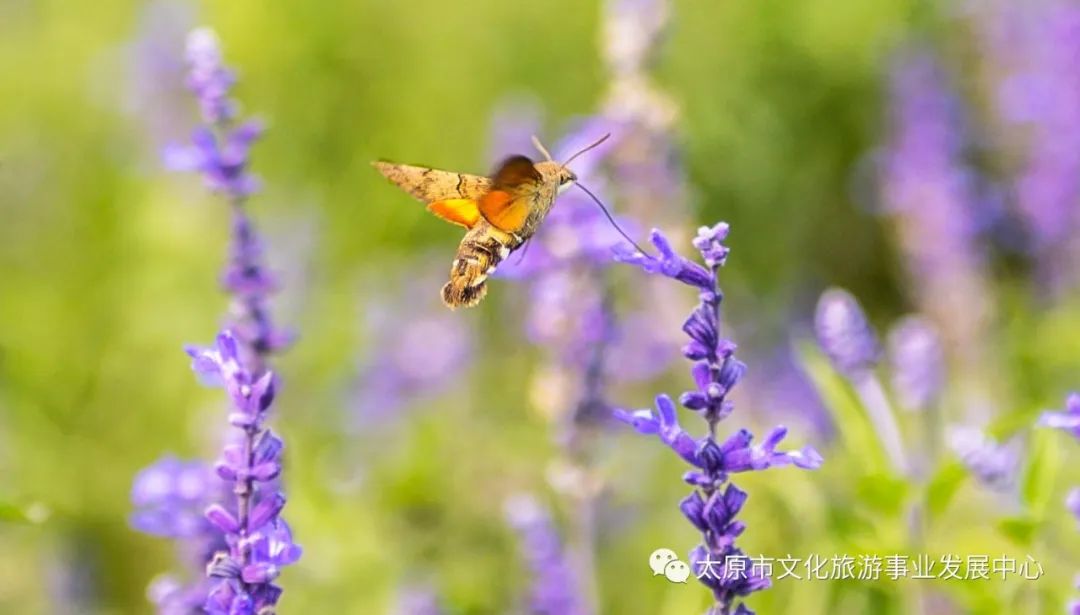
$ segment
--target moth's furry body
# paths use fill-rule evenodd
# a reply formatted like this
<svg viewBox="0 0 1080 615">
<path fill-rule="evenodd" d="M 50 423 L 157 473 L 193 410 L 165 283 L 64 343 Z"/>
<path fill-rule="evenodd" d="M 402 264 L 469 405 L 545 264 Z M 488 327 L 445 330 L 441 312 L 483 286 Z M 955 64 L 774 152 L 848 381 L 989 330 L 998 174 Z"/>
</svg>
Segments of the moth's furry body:
<svg viewBox="0 0 1080 615">
<path fill-rule="evenodd" d="M 444 303 L 450 307 L 470 307 L 476 305 L 487 293 L 487 278 L 495 272 L 497 266 L 523 243 L 517 236 L 502 231 L 485 221 L 481 222 L 468 231 L 459 244 L 455 258 L 452 262 L 449 281 L 442 287 L 441 296 Z"/>
<path fill-rule="evenodd" d="M 469 229 L 460 243 L 450 271 L 450 279 L 442 288 L 442 300 L 450 308 L 475 306 L 486 295 L 488 278 L 502 261 L 534 235 L 551 209 L 559 190 L 577 179 L 565 166 L 553 161 L 532 162 L 522 156 L 508 158 L 492 178 L 378 161 L 373 165 L 391 181 L 413 196 L 427 203 L 430 211 L 445 219 Z"/>
</svg>

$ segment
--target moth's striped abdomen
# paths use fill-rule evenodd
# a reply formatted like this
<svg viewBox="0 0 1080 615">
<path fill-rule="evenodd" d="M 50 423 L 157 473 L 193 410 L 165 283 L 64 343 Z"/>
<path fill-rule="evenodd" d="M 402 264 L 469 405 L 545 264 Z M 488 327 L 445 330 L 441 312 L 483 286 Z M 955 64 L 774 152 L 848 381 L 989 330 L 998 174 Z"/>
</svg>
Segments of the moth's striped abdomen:
<svg viewBox="0 0 1080 615">
<path fill-rule="evenodd" d="M 451 308 L 476 306 L 487 293 L 487 279 L 519 243 L 515 236 L 502 232 L 486 223 L 482 223 L 468 232 L 460 243 L 450 271 L 450 279 L 443 287 L 441 292 L 444 303 Z"/>
</svg>

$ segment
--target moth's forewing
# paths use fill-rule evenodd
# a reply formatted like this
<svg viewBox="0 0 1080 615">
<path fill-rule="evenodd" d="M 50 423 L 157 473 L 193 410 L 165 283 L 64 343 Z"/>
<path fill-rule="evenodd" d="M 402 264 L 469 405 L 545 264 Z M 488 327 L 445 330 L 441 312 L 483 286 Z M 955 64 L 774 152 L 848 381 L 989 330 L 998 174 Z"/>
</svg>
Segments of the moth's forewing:
<svg viewBox="0 0 1080 615">
<path fill-rule="evenodd" d="M 414 197 L 426 203 L 452 199 L 464 199 L 477 201 L 490 190 L 492 183 L 487 177 L 439 170 L 426 167 L 380 161 L 372 162 L 374 167 L 388 179 Z"/>
<path fill-rule="evenodd" d="M 542 186 L 542 176 L 528 157 L 518 155 L 510 157 L 503 161 L 493 176 L 491 189 L 482 196 L 478 203 L 479 211 L 490 224 L 503 231 L 510 233 L 517 233 L 522 230 L 534 206 L 536 197 Z"/>
</svg>

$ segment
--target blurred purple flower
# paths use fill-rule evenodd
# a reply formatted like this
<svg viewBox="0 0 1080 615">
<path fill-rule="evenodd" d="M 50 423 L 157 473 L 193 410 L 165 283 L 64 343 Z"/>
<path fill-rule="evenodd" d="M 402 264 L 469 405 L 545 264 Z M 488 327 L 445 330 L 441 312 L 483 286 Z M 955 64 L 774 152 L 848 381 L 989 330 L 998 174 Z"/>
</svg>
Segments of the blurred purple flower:
<svg viewBox="0 0 1080 615">
<path fill-rule="evenodd" d="M 607 64 L 612 71 L 619 74 L 632 73 L 642 70 L 659 46 L 658 41 L 666 30 L 670 9 L 668 0 L 608 0 L 604 23 L 604 54 Z"/>
<path fill-rule="evenodd" d="M 527 613 L 534 615 L 585 615 L 587 610 L 578 578 L 568 559 L 557 531 L 548 513 L 531 495 L 518 495 L 507 500 L 505 504 L 506 517 L 510 525 L 518 532 L 522 551 L 532 575 L 532 583 Z"/>
<path fill-rule="evenodd" d="M 236 76 L 223 65 L 218 39 L 210 29 L 200 28 L 191 32 L 187 38 L 188 86 L 197 97 L 205 124 L 195 129 L 188 145 L 170 144 L 161 153 L 166 168 L 176 171 L 199 171 L 210 189 L 225 195 L 233 202 L 242 201 L 259 189 L 258 180 L 247 171 L 251 147 L 264 131 L 261 122 L 249 120 L 236 124 L 236 103 L 229 96 Z"/>
<path fill-rule="evenodd" d="M 934 404 L 940 395 L 944 384 L 945 370 L 944 359 L 940 341 L 935 327 L 925 319 L 919 316 L 908 316 L 894 325 L 888 336 L 889 357 L 893 376 L 893 388 L 907 409 L 923 410 Z"/>
<path fill-rule="evenodd" d="M 155 611 L 160 615 L 192 615 L 204 613 L 203 606 L 211 587 L 210 579 L 201 578 L 193 583 L 184 583 L 172 575 L 161 575 L 152 580 L 147 590 L 147 598 L 155 607 Z"/>
<path fill-rule="evenodd" d="M 535 375 L 535 406 L 551 421 L 551 431 L 561 453 L 547 473 L 552 487 L 574 503 L 570 523 L 575 529 L 566 559 L 572 560 L 579 577 L 580 611 L 595 611 L 593 561 L 596 496 L 602 487 L 585 461 L 601 426 L 611 425 L 610 383 L 651 377 L 668 365 L 673 355 L 666 345 L 659 353 L 654 327 L 632 327 L 643 320 L 643 314 L 631 312 L 629 319 L 616 314 L 614 295 L 608 279 L 612 247 L 627 241 L 587 193 L 575 186 L 561 194 L 537 235 L 496 274 L 521 280 L 529 296 L 525 314 L 527 339 L 544 351 L 545 361 Z M 580 120 L 551 149 L 555 160 L 564 161 L 606 133 L 611 137 L 571 163 L 580 183 L 609 206 L 614 192 L 607 179 L 607 161 L 624 136 L 623 124 L 600 114 Z M 526 109 L 517 122 L 508 114 L 498 115 L 495 133 L 496 154 L 521 153 L 499 148 L 523 148 L 527 134 L 535 131 L 541 120 L 534 109 Z M 617 224 L 629 234 L 636 235 L 635 225 L 619 216 Z"/>
<path fill-rule="evenodd" d="M 657 316 L 644 308 L 620 317 L 612 326 L 606 373 L 609 379 L 620 382 L 638 382 L 650 379 L 664 372 L 667 368 L 679 355 L 678 347 L 671 343 L 671 335 L 666 331 L 656 331 Z"/>
<path fill-rule="evenodd" d="M 439 394 L 452 386 L 471 367 L 474 348 L 473 332 L 470 326 L 437 302 L 417 301 L 417 296 L 427 296 L 418 290 L 432 287 L 444 273 L 440 264 L 438 273 L 416 275 L 393 293 L 365 293 L 363 325 L 368 347 L 374 350 L 361 358 L 350 404 L 356 408 L 356 417 L 368 430 L 376 423 L 400 418 L 400 412 L 404 407 Z"/>
<path fill-rule="evenodd" d="M 1021 174 L 1014 186 L 1019 211 L 1032 239 L 1032 248 L 1046 282 L 1055 288 L 1064 283 L 1075 284 L 1078 279 L 1068 279 L 1074 267 L 1077 247 L 1075 236 L 1080 224 L 1077 203 L 1080 198 L 1080 80 L 1076 76 L 1080 63 L 1080 7 L 1070 2 L 1051 0 L 1038 3 L 1002 2 L 989 13 L 985 28 L 990 54 L 999 66 L 995 67 L 1003 76 L 997 90 L 997 110 L 1004 123 L 1026 130 L 1026 146 Z"/>
<path fill-rule="evenodd" d="M 975 170 L 964 160 L 967 141 L 960 99 L 947 88 L 945 74 L 931 55 L 919 51 L 899 55 L 891 72 L 891 120 L 889 140 L 881 154 L 881 187 L 884 212 L 892 218 L 920 309 L 948 336 L 947 343 L 970 356 L 978 356 L 982 330 L 989 317 L 991 306 L 987 288 L 984 251 L 979 242 L 979 233 L 995 221 L 996 211 Z"/>
<path fill-rule="evenodd" d="M 1080 521 L 1080 488 L 1073 488 L 1069 493 L 1066 499 L 1066 508 Z"/>
<path fill-rule="evenodd" d="M 625 381 L 653 375 L 670 360 L 670 353 L 655 353 L 655 337 L 629 331 L 613 311 L 613 299 L 605 277 L 613 246 L 627 243 L 596 204 L 584 192 L 572 188 L 561 195 L 539 232 L 495 274 L 524 281 L 530 297 L 525 319 L 527 339 L 547 351 L 553 370 L 573 375 L 572 394 L 577 400 L 559 399 L 560 408 L 550 408 L 550 415 L 568 419 L 566 432 L 573 432 L 577 423 L 609 418 L 611 410 L 604 398 L 604 383 L 609 379 Z M 609 194 L 601 167 L 621 140 L 621 124 L 603 116 L 592 116 L 578 121 L 552 149 L 555 160 L 564 160 L 608 132 L 612 137 L 572 163 L 580 182 L 607 202 Z M 498 150 L 503 147 L 523 147 L 526 131 L 534 130 L 540 121 L 534 109 L 517 106 L 516 117 L 510 113 L 499 113 L 494 137 L 499 155 L 513 152 Z M 633 223 L 619 218 L 618 224 L 633 235 Z"/>
<path fill-rule="evenodd" d="M 603 159 L 608 203 L 618 211 L 629 234 L 635 238 L 643 235 L 643 228 L 625 221 L 648 218 L 662 226 L 682 227 L 687 219 L 684 175 L 676 142 L 677 106 L 666 92 L 656 86 L 649 72 L 670 27 L 673 4 L 670 0 L 605 0 L 602 18 L 602 49 L 609 80 L 600 113 L 614 130 L 617 140 Z M 651 378 L 666 370 L 676 356 L 677 328 L 655 324 L 678 322 L 685 311 L 687 303 L 679 297 L 663 291 L 664 279 L 655 279 L 636 286 L 631 309 L 615 324 L 609 357 L 609 372 L 611 380 L 625 382 Z M 607 246 L 623 244 L 605 219 L 594 217 L 599 230 L 612 237 Z M 606 260 L 610 254 L 609 248 L 596 256 Z M 590 188 L 596 180 L 589 178 Z"/>
<path fill-rule="evenodd" d="M 949 429 L 946 438 L 947 446 L 973 475 L 984 485 L 998 492 L 1008 492 L 1015 486 L 1021 452 L 1017 441 L 1006 444 L 1002 444 L 976 427 L 964 426 L 955 426 Z"/>
<path fill-rule="evenodd" d="M 439 598 L 433 588 L 425 584 L 410 584 L 399 588 L 395 605 L 391 611 L 391 615 L 441 615 L 444 611 L 441 606 Z"/>
<path fill-rule="evenodd" d="M 758 367 L 744 376 L 743 384 L 732 393 L 738 398 L 737 405 L 757 408 L 763 416 L 781 418 L 783 423 L 794 422 L 800 427 L 813 429 L 815 440 L 826 441 L 832 436 L 834 429 L 830 414 L 789 343 L 774 347 L 770 352 L 755 356 L 750 362 Z"/>
<path fill-rule="evenodd" d="M 901 475 L 913 470 L 909 465 L 900 429 L 892 407 L 874 371 L 882 353 L 877 336 L 856 298 L 844 289 L 832 288 L 825 291 L 819 299 L 815 315 L 815 331 L 820 346 L 836 370 L 850 381 L 856 392 L 895 471 Z"/>
<path fill-rule="evenodd" d="M 261 355 L 282 349 L 292 341 L 292 334 L 275 328 L 266 301 L 277 288 L 276 277 L 267 270 L 261 240 L 243 206 L 246 199 L 258 189 L 258 180 L 248 172 L 251 148 L 263 131 L 262 123 L 253 119 L 237 123 L 236 104 L 229 96 L 236 79 L 232 71 L 223 65 L 219 42 L 213 31 L 201 27 L 191 32 L 187 38 L 188 87 L 197 97 L 205 124 L 194 130 L 189 145 L 169 144 L 162 152 L 163 163 L 172 171 L 199 171 L 210 189 L 226 196 L 232 208 L 230 259 L 221 276 L 223 287 L 234 296 L 227 325 L 241 341 L 244 362 L 257 361 Z"/>
<path fill-rule="evenodd" d="M 1080 393 L 1071 393 L 1066 401 L 1066 408 L 1062 411 L 1049 411 L 1042 414 L 1039 420 L 1039 425 L 1064 430 L 1080 440 Z"/>
<path fill-rule="evenodd" d="M 604 59 L 610 78 L 602 112 L 605 117 L 618 123 L 619 141 L 608 160 L 620 210 L 631 216 L 646 216 L 655 220 L 659 216 L 667 224 L 682 224 L 686 217 L 683 175 L 674 136 L 674 128 L 678 115 L 677 107 L 668 95 L 654 85 L 648 71 L 651 62 L 657 55 L 669 26 L 673 3 L 668 0 L 607 0 L 603 17 Z M 655 207 L 656 202 L 664 202 L 662 212 Z"/>
<path fill-rule="evenodd" d="M 725 615 L 732 612 L 752 614 L 745 603 L 735 604 L 750 593 L 770 587 L 769 578 L 752 574 L 726 575 L 716 567 L 745 555 L 733 543 L 746 526 L 735 518 L 748 495 L 729 482 L 729 474 L 786 465 L 809 469 L 819 468 L 824 459 L 809 445 L 798 451 L 786 452 L 775 450 L 788 432 L 783 426 L 774 428 L 760 445 L 752 445 L 753 436 L 745 429 L 739 430 L 721 442 L 717 440 L 717 425 L 734 410 L 727 396 L 745 373 L 746 367 L 734 357 L 735 344 L 720 335 L 720 318 L 723 295 L 718 286 L 719 269 L 726 261 L 729 251 L 724 243 L 729 229 L 725 222 L 711 227 L 700 227 L 693 243 L 706 267 L 676 254 L 664 235 L 657 230 L 652 230 L 651 239 L 659 253 L 658 257 L 627 249 L 616 250 L 616 259 L 693 287 L 699 291 L 700 302 L 682 327 L 690 341 L 683 351 L 684 356 L 694 363 L 691 372 L 696 388 L 683 394 L 679 399 L 684 407 L 702 414 L 708 426 L 707 436 L 695 438 L 679 425 L 675 403 L 666 394 L 656 397 L 656 412 L 615 410 L 614 417 L 646 435 L 654 435 L 695 468 L 684 475 L 684 480 L 697 489 L 679 504 L 683 514 L 703 535 L 703 542 L 690 553 L 690 563 L 696 575 L 713 593 L 715 605 L 710 612 Z"/>
<path fill-rule="evenodd" d="M 189 68 L 189 72 L 186 83 L 188 87 L 197 97 L 204 121 L 212 125 L 226 123 L 235 119 L 237 105 L 229 96 L 232 87 L 236 81 L 235 73 L 224 65 L 219 39 L 214 31 L 206 27 L 196 29 L 189 33 L 185 57 Z"/>
<path fill-rule="evenodd" d="M 131 526 L 142 532 L 175 540 L 184 561 L 190 565 L 194 578 L 186 580 L 177 575 L 161 575 L 152 582 L 146 594 L 160 615 L 187 615 L 200 612 L 211 584 L 202 577 L 202 568 L 216 550 L 226 547 L 224 540 L 203 514 L 207 506 L 225 501 L 229 495 L 223 484 L 215 479 L 212 467 L 201 461 L 182 461 L 172 457 L 166 457 L 138 473 L 133 483 L 131 499 L 136 509 L 130 520 Z"/>
<path fill-rule="evenodd" d="M 815 319 L 815 329 L 820 346 L 838 371 L 850 377 L 858 377 L 874 368 L 880 359 L 881 349 L 876 335 L 856 298 L 844 289 L 833 288 L 824 292 L 818 301 Z"/>
<path fill-rule="evenodd" d="M 120 103 L 123 109 L 142 123 L 141 129 L 156 150 L 161 144 L 180 137 L 184 131 L 179 129 L 187 119 L 189 111 L 185 100 L 180 96 L 185 68 L 183 60 L 176 53 L 194 22 L 195 8 L 192 3 L 182 0 L 150 0 L 139 10 L 133 38 L 125 43 L 122 52 L 125 62 L 125 82 L 121 91 L 122 99 Z"/>
<path fill-rule="evenodd" d="M 131 501 L 137 510 L 131 517 L 131 525 L 136 529 L 146 533 L 169 538 L 189 538 L 207 534 L 211 529 L 202 512 L 208 504 L 219 499 L 223 491 L 214 479 L 212 469 L 202 461 L 185 462 L 173 457 L 166 457 L 144 469 L 135 477 L 132 488 Z"/>
<path fill-rule="evenodd" d="M 264 357 L 289 347 L 295 337 L 292 332 L 278 328 L 274 323 L 270 313 L 269 300 L 271 294 L 278 289 L 277 276 L 267 269 L 261 240 L 243 207 L 235 205 L 232 211 L 233 219 L 231 228 L 229 261 L 221 275 L 221 282 L 226 291 L 232 295 L 226 326 L 233 332 L 240 344 L 240 359 L 254 372 L 261 371 Z"/>
<path fill-rule="evenodd" d="M 190 145 L 169 145 L 163 152 L 164 164 L 173 171 L 200 171 L 209 188 L 226 196 L 232 210 L 229 260 L 221 276 L 222 285 L 233 297 L 226 325 L 240 341 L 239 358 L 255 372 L 262 372 L 262 356 L 285 348 L 292 340 L 292 334 L 275 327 L 268 305 L 269 296 L 278 289 L 276 276 L 267 269 L 262 242 L 244 207 L 245 199 L 257 190 L 257 181 L 247 170 L 251 147 L 264 131 L 261 122 L 248 120 L 236 125 L 236 103 L 229 96 L 236 75 L 223 65 L 219 42 L 212 31 L 201 27 L 191 32 L 187 39 L 188 86 L 197 97 L 205 124 L 194 131 Z"/>
<path fill-rule="evenodd" d="M 250 149 L 263 132 L 262 123 L 252 120 L 226 131 L 219 137 L 217 132 L 206 127 L 198 127 L 192 132 L 190 145 L 169 144 L 162 152 L 163 162 L 168 170 L 180 172 L 196 171 L 201 173 L 208 188 L 234 199 L 243 199 L 256 192 L 260 186 L 259 181 L 247 169 L 250 157 Z"/>
</svg>

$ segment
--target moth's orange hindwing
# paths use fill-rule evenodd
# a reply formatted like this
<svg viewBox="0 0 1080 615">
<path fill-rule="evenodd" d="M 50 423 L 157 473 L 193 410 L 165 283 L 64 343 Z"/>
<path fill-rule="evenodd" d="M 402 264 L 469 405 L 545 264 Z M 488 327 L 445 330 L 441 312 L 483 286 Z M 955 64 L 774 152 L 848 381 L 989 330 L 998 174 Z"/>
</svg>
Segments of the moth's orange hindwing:
<svg viewBox="0 0 1080 615">
<path fill-rule="evenodd" d="M 427 209 L 441 219 L 470 229 L 474 227 L 481 217 L 476 201 L 465 199 L 447 199 L 432 202 L 428 204 Z"/>
<path fill-rule="evenodd" d="M 511 233 L 521 230 L 529 216 L 537 193 L 541 188 L 542 177 L 533 164 L 531 160 L 524 156 L 513 156 L 504 160 L 493 177 L 491 189 L 480 198 L 478 205 L 479 211 L 488 222 L 500 230 Z"/>
</svg>

